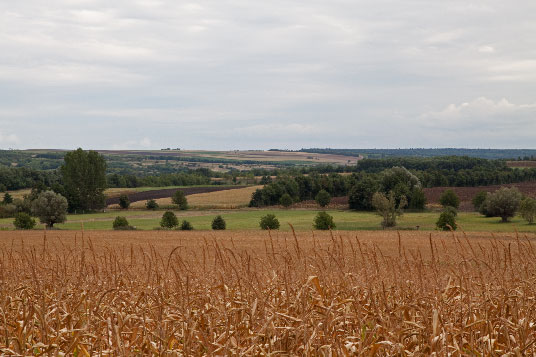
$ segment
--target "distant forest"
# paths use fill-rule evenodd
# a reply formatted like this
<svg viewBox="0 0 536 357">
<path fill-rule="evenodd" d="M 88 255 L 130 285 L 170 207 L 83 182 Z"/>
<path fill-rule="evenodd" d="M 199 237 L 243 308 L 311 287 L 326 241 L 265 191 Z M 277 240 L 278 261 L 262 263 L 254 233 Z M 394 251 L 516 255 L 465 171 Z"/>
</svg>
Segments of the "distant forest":
<svg viewBox="0 0 536 357">
<path fill-rule="evenodd" d="M 420 148 L 398 149 L 341 149 L 321 148 L 299 149 L 298 151 L 302 152 L 324 154 L 333 154 L 349 156 L 357 156 L 361 155 L 370 158 L 378 159 L 396 157 L 431 157 L 454 156 L 463 156 L 487 159 L 536 160 L 536 149 L 475 149 L 453 148 Z"/>
</svg>

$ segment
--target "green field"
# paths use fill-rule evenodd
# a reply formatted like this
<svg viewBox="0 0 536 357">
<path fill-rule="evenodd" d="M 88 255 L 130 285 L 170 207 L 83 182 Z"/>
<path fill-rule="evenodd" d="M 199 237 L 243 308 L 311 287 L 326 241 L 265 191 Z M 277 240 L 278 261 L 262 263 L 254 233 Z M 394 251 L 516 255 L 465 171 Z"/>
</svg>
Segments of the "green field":
<svg viewBox="0 0 536 357">
<path fill-rule="evenodd" d="M 245 209 L 237 210 L 175 211 L 180 220 L 186 219 L 191 222 L 196 230 L 210 230 L 212 220 L 216 215 L 221 214 L 227 222 L 227 230 L 256 230 L 260 229 L 258 225 L 261 217 L 269 213 L 274 213 L 281 223 L 281 230 L 290 230 L 288 223 L 292 224 L 296 230 L 306 231 L 312 229 L 312 221 L 319 210 L 285 210 L 274 209 L 259 210 Z M 128 218 L 130 224 L 141 230 L 152 230 L 159 226 L 160 219 L 164 211 L 154 211 L 134 210 L 120 211 L 113 210 L 103 213 L 69 215 L 66 223 L 57 225 L 58 229 L 77 230 L 81 229 L 82 222 L 86 230 L 103 230 L 112 229 L 113 218 L 120 215 Z M 529 225 L 519 217 L 515 217 L 508 223 L 501 223 L 499 218 L 488 218 L 475 213 L 459 212 L 458 217 L 458 223 L 461 229 L 468 231 L 513 232 L 517 229 L 520 232 L 536 232 L 536 224 Z M 337 226 L 336 230 L 380 230 L 381 218 L 373 213 L 369 212 L 357 212 L 346 210 L 331 210 L 327 212 L 332 215 Z M 397 229 L 403 230 L 414 229 L 418 226 L 420 230 L 434 230 L 439 213 L 435 212 L 412 212 L 406 214 L 399 219 Z M 12 229 L 13 219 L 0 219 L 0 229 Z"/>
</svg>

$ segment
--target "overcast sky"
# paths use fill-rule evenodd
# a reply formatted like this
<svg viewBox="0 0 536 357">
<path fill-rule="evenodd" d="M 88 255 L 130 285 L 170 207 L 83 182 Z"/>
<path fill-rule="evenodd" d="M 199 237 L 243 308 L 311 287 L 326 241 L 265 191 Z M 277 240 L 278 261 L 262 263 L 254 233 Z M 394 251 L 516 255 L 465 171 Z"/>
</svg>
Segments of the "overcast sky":
<svg viewBox="0 0 536 357">
<path fill-rule="evenodd" d="M 155 0 L 32 0 L 16 1 L 0 0 L 0 148 L 47 148 L 140 149 L 170 147 L 189 149 L 251 149 L 319 147 L 350 148 L 446 147 L 515 148 L 536 148 L 536 0 L 463 0 L 333 0 L 283 1 L 219 0 L 198 2 Z"/>
</svg>

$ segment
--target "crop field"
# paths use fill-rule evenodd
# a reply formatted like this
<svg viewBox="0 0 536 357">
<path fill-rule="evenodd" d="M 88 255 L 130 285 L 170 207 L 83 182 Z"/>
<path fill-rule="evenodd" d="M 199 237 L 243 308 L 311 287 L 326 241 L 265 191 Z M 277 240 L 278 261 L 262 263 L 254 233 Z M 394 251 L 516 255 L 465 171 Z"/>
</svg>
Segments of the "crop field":
<svg viewBox="0 0 536 357">
<path fill-rule="evenodd" d="M 261 185 L 257 186 L 241 187 L 231 187 L 234 189 L 224 189 L 216 191 L 188 194 L 187 197 L 188 203 L 191 208 L 200 209 L 232 209 L 246 207 L 249 203 L 251 199 L 251 196 L 255 190 L 264 187 Z M 160 207 L 172 206 L 171 197 L 155 199 Z M 138 201 L 131 205 L 132 208 L 145 208 L 146 201 Z"/>
<path fill-rule="evenodd" d="M 0 352 L 4 355 L 163 355 L 176 356 L 205 355 L 321 355 L 325 356 L 496 355 L 522 356 L 536 354 L 536 236 L 523 234 L 390 232 L 168 232 L 82 232 L 52 231 L 0 232 L 0 308 Z"/>
<path fill-rule="evenodd" d="M 151 190 L 141 190 L 127 194 L 130 202 L 145 201 L 152 199 L 170 198 L 179 188 L 186 195 L 219 191 L 240 189 L 245 186 L 177 186 L 172 188 L 162 188 Z M 108 206 L 113 205 L 117 205 L 119 202 L 119 196 L 106 198 L 106 203 Z"/>
</svg>

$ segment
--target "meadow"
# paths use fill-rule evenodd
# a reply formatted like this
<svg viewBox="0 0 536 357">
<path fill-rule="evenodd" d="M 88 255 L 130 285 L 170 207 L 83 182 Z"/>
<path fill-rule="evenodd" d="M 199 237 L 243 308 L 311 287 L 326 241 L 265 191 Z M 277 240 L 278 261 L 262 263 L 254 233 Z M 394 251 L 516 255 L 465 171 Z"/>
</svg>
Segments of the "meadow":
<svg viewBox="0 0 536 357">
<path fill-rule="evenodd" d="M 297 231 L 312 231 L 312 223 L 319 209 L 282 209 L 274 208 L 272 209 L 218 209 L 174 211 L 180 220 L 188 220 L 196 230 L 210 230 L 212 219 L 217 215 L 221 215 L 227 221 L 227 229 L 235 231 L 248 230 L 259 230 L 259 222 L 261 217 L 270 213 L 274 214 L 280 222 L 282 231 L 290 231 L 288 223 L 292 224 Z M 61 230 L 80 230 L 83 223 L 84 230 L 110 230 L 114 219 L 118 216 L 123 216 L 127 218 L 130 224 L 141 230 L 152 230 L 159 227 L 159 223 L 164 211 L 132 210 L 109 210 L 103 213 L 68 215 L 66 223 L 54 226 Z M 512 232 L 536 232 L 536 224 L 530 225 L 520 217 L 516 215 L 509 223 L 501 223 L 498 217 L 487 218 L 477 213 L 459 212 L 457 221 L 461 229 L 465 231 Z M 326 210 L 334 218 L 337 230 L 381 230 L 381 217 L 371 212 L 358 212 L 347 210 Z M 439 215 L 438 212 L 425 211 L 427 212 L 408 212 L 399 218 L 398 225 L 392 230 L 412 230 L 435 231 L 435 223 Z M 0 219 L 0 229 L 12 229 L 13 218 L 8 219 Z"/>
<path fill-rule="evenodd" d="M 177 356 L 204 355 L 318 355 L 325 356 L 496 355 L 519 356 L 536 354 L 536 277 L 536 237 L 532 234 L 388 232 L 177 232 L 0 231 L 0 309 L 0 352 L 4 355 L 144 355 Z"/>
</svg>

